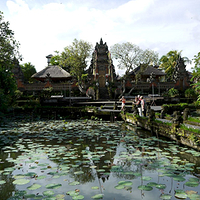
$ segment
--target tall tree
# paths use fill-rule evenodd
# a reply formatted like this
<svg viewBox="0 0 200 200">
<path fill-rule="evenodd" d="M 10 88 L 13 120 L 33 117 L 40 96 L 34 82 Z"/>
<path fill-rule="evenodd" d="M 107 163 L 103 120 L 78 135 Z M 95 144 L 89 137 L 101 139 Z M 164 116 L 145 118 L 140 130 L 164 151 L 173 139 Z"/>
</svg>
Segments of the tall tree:
<svg viewBox="0 0 200 200">
<path fill-rule="evenodd" d="M 186 57 L 183 57 L 181 55 L 182 51 L 172 50 L 174 51 L 169 51 L 167 54 L 162 56 L 160 60 L 161 65 L 158 67 L 164 70 L 166 74 L 166 78 L 171 81 L 173 78 L 173 76 L 174 70 L 180 57 L 182 57 L 184 61 L 185 63 L 189 62 L 188 63 L 192 62 Z"/>
<path fill-rule="evenodd" d="M 149 65 L 150 63 L 156 65 L 154 64 L 158 64 L 158 53 L 148 49 L 147 50 L 143 50 L 138 46 L 129 42 L 125 42 L 127 43 L 117 44 L 113 45 L 111 48 L 111 52 L 114 57 L 114 58 L 118 60 L 118 67 L 121 69 L 125 69 L 127 74 L 132 70 L 141 65 Z"/>
<path fill-rule="evenodd" d="M 73 44 L 66 47 L 65 47 L 63 52 L 61 52 L 60 56 L 56 55 L 56 57 L 53 57 L 59 64 L 62 67 L 67 71 L 73 76 L 77 79 L 78 84 L 80 91 L 82 87 L 82 83 L 87 65 L 88 58 L 91 56 L 92 46 L 91 44 L 85 41 L 81 40 L 73 39 L 75 40 L 71 43 Z"/>
<path fill-rule="evenodd" d="M 192 80 L 194 83 L 195 89 L 198 93 L 200 90 L 200 52 L 196 55 L 194 55 L 194 59 L 192 60 L 194 60 L 194 64 L 195 64 L 193 68 L 191 69 L 193 69 L 192 74 L 193 78 L 192 76 Z M 200 102 L 200 95 L 198 95 L 197 101 Z"/>
<path fill-rule="evenodd" d="M 27 82 L 33 82 L 33 79 L 30 77 L 37 72 L 36 71 L 34 64 L 33 66 L 30 62 L 27 63 L 25 63 L 21 65 L 20 66 L 22 70 L 24 77 L 24 81 Z"/>
<path fill-rule="evenodd" d="M 9 22 L 5 22 L 4 19 L 3 14 L 4 13 L 0 12 L 0 110 L 5 110 L 9 107 L 13 100 L 14 95 L 17 88 L 16 83 L 16 81 L 11 71 L 12 71 L 13 68 L 17 60 L 21 59 L 21 55 L 20 55 L 18 50 L 19 48 L 19 44 L 14 38 L 14 33 L 9 27 Z"/>
<path fill-rule="evenodd" d="M 196 82 L 200 82 L 200 52 L 196 55 L 194 55 L 194 59 L 192 60 L 194 60 L 194 64 L 195 64 L 193 68 L 191 69 L 193 69 L 192 73 L 193 77 L 192 80 L 194 80 Z"/>
</svg>

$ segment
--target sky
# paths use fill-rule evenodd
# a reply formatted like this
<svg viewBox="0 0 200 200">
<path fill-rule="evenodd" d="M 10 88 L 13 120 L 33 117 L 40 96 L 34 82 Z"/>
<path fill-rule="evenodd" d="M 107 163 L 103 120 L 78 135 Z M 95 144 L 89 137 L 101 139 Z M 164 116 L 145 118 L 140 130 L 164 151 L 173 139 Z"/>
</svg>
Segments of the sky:
<svg viewBox="0 0 200 200">
<path fill-rule="evenodd" d="M 149 49 L 158 52 L 160 58 L 172 50 L 182 51 L 182 56 L 187 57 L 192 60 L 200 51 L 200 0 L 0 0 L 0 11 L 3 11 L 4 20 L 10 22 L 10 29 L 14 31 L 14 37 L 20 44 L 20 52 L 23 58 L 22 64 L 29 62 L 36 67 L 37 72 L 43 69 L 47 66 L 47 61 L 46 56 L 50 54 L 55 55 L 55 51 L 62 52 L 66 46 L 71 45 L 74 39 L 83 40 L 89 42 L 95 47 L 97 41 L 99 43 L 101 38 L 107 43 L 109 50 L 112 45 L 118 43 L 131 42 L 144 50 Z M 113 60 L 117 74 L 123 74 L 124 71 L 117 68 L 117 64 L 113 57 Z M 190 72 L 193 64 L 191 64 L 186 67 Z"/>
</svg>

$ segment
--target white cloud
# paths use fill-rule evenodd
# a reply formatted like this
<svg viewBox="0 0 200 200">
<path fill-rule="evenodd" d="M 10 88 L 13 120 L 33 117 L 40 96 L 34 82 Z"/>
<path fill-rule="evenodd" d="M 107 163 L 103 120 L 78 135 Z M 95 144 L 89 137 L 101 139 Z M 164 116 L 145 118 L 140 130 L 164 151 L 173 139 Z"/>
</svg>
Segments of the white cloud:
<svg viewBox="0 0 200 200">
<path fill-rule="evenodd" d="M 11 28 L 15 33 L 15 37 L 21 44 L 20 52 L 24 58 L 23 62 L 30 62 L 34 65 L 38 71 L 44 68 L 47 62 L 45 56 L 57 50 L 62 51 L 64 47 L 71 44 L 74 38 L 86 40 L 94 45 L 102 38 L 104 42 L 107 42 L 108 46 L 121 42 L 131 42 L 136 44 L 143 48 L 157 49 L 160 56 L 171 50 L 183 50 L 183 56 L 192 57 L 199 52 L 198 45 L 200 41 L 200 28 L 199 21 L 200 17 L 198 9 L 200 2 L 197 0 L 184 1 L 180 0 L 165 0 L 161 1 L 157 0 L 121 0 L 117 1 L 113 0 L 108 1 L 104 0 L 98 1 L 93 0 L 77 1 L 79 0 L 67 1 L 51 0 L 45 2 L 51 2 L 45 4 L 38 0 L 33 1 L 23 0 L 8 0 L 7 5 L 8 11 L 6 20 L 10 22 Z"/>
</svg>

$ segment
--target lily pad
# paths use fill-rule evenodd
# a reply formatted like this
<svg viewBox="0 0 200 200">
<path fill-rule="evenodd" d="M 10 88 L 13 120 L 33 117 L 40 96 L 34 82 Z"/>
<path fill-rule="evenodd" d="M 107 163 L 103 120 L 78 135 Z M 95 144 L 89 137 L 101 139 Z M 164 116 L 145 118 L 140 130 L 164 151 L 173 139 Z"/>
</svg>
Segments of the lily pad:
<svg viewBox="0 0 200 200">
<path fill-rule="evenodd" d="M 192 187 L 196 187 L 200 184 L 198 182 L 194 181 L 189 181 L 184 184 L 187 186 Z"/>
<path fill-rule="evenodd" d="M 44 175 L 40 175 L 42 176 L 38 176 L 37 179 L 45 179 L 47 177 Z"/>
<path fill-rule="evenodd" d="M 75 185 L 79 185 L 81 183 L 77 181 L 72 181 L 74 182 L 70 182 L 69 185 L 74 186 Z"/>
<path fill-rule="evenodd" d="M 52 183 L 45 186 L 47 189 L 57 189 L 61 187 L 62 185 L 63 184 L 58 184 Z"/>
<path fill-rule="evenodd" d="M 40 188 L 42 186 L 38 184 L 34 184 L 26 188 L 29 190 L 35 190 Z"/>
<path fill-rule="evenodd" d="M 154 187 L 158 184 L 154 182 L 150 182 L 146 184 L 149 186 Z"/>
<path fill-rule="evenodd" d="M 166 187 L 166 185 L 164 184 L 157 184 L 155 187 L 159 189 L 165 189 Z"/>
<path fill-rule="evenodd" d="M 84 174 L 84 172 L 82 171 L 77 171 L 73 173 L 76 175 Z"/>
<path fill-rule="evenodd" d="M 160 197 L 161 199 L 165 200 L 169 200 L 173 197 L 171 195 L 167 194 L 162 194 Z"/>
<path fill-rule="evenodd" d="M 99 187 L 97 186 L 93 186 L 92 189 L 95 190 L 99 189 Z"/>
<path fill-rule="evenodd" d="M 13 180 L 13 184 L 20 185 L 24 185 L 30 182 L 30 180 L 24 179 L 18 179 L 14 181 Z"/>
<path fill-rule="evenodd" d="M 151 186 L 145 185 L 142 185 L 138 186 L 138 189 L 140 190 L 151 191 L 153 188 Z"/>
<path fill-rule="evenodd" d="M 186 195 L 185 191 L 181 190 L 175 190 L 175 197 L 182 199 L 186 199 L 187 197 L 187 193 Z"/>
<path fill-rule="evenodd" d="M 48 196 L 53 196 L 55 194 L 54 191 L 48 190 L 49 191 L 45 191 L 44 190 L 43 195 Z"/>
<path fill-rule="evenodd" d="M 56 194 L 56 199 L 59 200 L 60 200 L 64 199 L 65 195 L 63 194 L 58 194 L 57 196 Z"/>
<path fill-rule="evenodd" d="M 82 195 L 76 195 L 78 196 L 73 196 L 72 199 L 75 200 L 79 200 L 84 199 L 84 196 Z"/>
<path fill-rule="evenodd" d="M 145 181 L 148 181 L 152 179 L 151 177 L 147 176 L 143 176 L 141 179 Z"/>
<path fill-rule="evenodd" d="M 3 180 L 0 180 L 0 185 L 4 184 L 5 183 L 7 182 Z"/>
<path fill-rule="evenodd" d="M 103 198 L 103 194 L 97 194 L 95 195 L 90 198 L 97 199 L 102 199 Z"/>
</svg>

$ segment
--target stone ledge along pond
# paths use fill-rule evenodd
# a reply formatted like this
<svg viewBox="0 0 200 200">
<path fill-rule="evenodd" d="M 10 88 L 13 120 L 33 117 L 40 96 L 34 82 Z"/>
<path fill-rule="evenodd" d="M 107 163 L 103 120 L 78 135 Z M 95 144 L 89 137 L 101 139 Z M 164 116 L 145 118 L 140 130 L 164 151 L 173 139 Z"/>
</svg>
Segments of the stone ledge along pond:
<svg viewBox="0 0 200 200">
<path fill-rule="evenodd" d="M 9 123 L 0 126 L 0 142 L 0 200 L 30 200 L 41 199 L 48 200 L 93 199 L 116 200 L 132 200 L 183 199 L 200 200 L 200 152 L 190 148 L 178 145 L 173 141 L 162 138 L 152 137 L 149 133 L 129 124 L 120 121 L 110 122 L 97 119 L 95 120 L 50 120 L 26 122 L 25 120 L 14 120 Z"/>
</svg>

